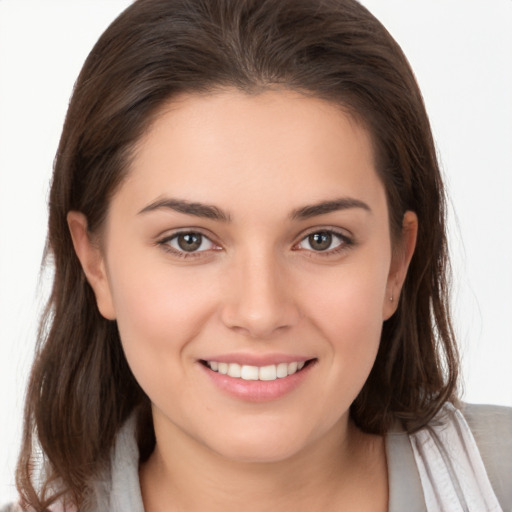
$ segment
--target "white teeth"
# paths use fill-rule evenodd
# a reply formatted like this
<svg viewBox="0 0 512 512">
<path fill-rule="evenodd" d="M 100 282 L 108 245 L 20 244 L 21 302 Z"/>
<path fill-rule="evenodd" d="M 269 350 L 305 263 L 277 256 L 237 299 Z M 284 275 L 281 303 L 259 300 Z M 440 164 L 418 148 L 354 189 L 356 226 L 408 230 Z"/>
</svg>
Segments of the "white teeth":
<svg viewBox="0 0 512 512">
<path fill-rule="evenodd" d="M 244 380 L 258 380 L 259 378 L 259 371 L 258 367 L 254 366 L 243 365 L 241 368 L 241 378 Z"/>
<path fill-rule="evenodd" d="M 277 376 L 277 372 L 276 365 L 268 365 L 270 366 L 265 366 L 260 368 L 259 371 L 259 380 L 263 380 L 267 381 L 276 380 Z"/>
<path fill-rule="evenodd" d="M 277 369 L 276 372 L 277 378 L 283 378 L 288 376 L 288 364 L 286 363 L 281 363 L 277 365 Z"/>
<path fill-rule="evenodd" d="M 229 365 L 227 375 L 234 378 L 240 378 L 241 376 L 241 367 L 239 364 L 233 363 Z"/>
<path fill-rule="evenodd" d="M 244 380 L 251 380 L 272 381 L 278 378 L 284 378 L 295 373 L 304 367 L 306 361 L 286 363 L 280 363 L 276 365 L 269 365 L 261 367 L 248 365 L 241 365 L 237 363 L 226 363 L 214 361 L 207 361 L 207 366 L 212 370 L 224 375 L 234 378 L 240 378 Z"/>
<path fill-rule="evenodd" d="M 293 374 L 297 371 L 298 365 L 298 363 L 297 362 L 293 362 L 288 364 L 288 373 L 289 375 Z"/>
</svg>

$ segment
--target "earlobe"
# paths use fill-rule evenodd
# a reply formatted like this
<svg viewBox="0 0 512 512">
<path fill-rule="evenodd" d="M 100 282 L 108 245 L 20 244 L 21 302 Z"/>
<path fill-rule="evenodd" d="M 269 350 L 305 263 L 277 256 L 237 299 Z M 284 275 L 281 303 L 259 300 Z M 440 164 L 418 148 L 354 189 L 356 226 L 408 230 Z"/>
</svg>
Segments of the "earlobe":
<svg viewBox="0 0 512 512">
<path fill-rule="evenodd" d="M 88 230 L 88 223 L 85 215 L 77 211 L 70 211 L 67 216 L 67 220 L 75 252 L 80 262 L 86 277 L 94 292 L 98 308 L 102 316 L 113 321 L 116 317 L 114 308 L 103 254 L 98 244 L 93 241 Z"/>
<path fill-rule="evenodd" d="M 403 284 L 405 280 L 409 266 L 415 250 L 418 230 L 418 219 L 416 214 L 411 211 L 407 211 L 404 215 L 402 225 L 402 238 L 399 246 L 393 255 L 392 262 L 388 279 L 386 297 L 384 301 L 383 315 L 385 320 L 391 317 L 395 312 L 398 306 L 399 299 Z"/>
</svg>

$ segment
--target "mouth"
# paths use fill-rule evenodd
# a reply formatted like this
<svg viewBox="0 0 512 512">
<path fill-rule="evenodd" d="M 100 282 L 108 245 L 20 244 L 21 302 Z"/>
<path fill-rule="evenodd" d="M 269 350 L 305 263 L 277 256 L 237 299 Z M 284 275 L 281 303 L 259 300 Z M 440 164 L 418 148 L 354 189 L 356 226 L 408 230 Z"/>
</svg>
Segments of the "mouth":
<svg viewBox="0 0 512 512">
<path fill-rule="evenodd" d="M 276 364 L 261 366 L 257 366 L 234 363 L 221 362 L 212 360 L 202 360 L 199 362 L 213 372 L 233 378 L 248 381 L 274 381 L 279 379 L 283 379 L 302 371 L 307 367 L 315 362 L 317 359 L 310 359 L 305 361 L 284 362 Z"/>
</svg>

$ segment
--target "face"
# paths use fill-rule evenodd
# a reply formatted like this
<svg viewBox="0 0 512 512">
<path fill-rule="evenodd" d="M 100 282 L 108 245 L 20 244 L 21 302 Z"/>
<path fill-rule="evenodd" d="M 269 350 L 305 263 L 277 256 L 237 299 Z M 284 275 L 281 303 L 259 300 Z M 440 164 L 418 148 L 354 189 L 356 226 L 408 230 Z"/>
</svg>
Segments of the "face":
<svg viewBox="0 0 512 512">
<path fill-rule="evenodd" d="M 407 251 L 392 251 L 385 190 L 375 170 L 370 139 L 365 130 L 333 104 L 282 90 L 251 95 L 229 90 L 208 95 L 185 95 L 170 103 L 140 142 L 128 176 L 112 200 L 100 244 L 101 250 L 88 241 L 80 214 L 70 213 L 69 221 L 76 248 L 104 316 L 117 321 L 125 354 L 135 377 L 153 403 L 156 432 L 189 440 L 230 459 L 268 461 L 288 458 L 348 424 L 348 410 L 368 376 L 378 351 L 382 322 L 394 312 L 409 257 Z"/>
</svg>

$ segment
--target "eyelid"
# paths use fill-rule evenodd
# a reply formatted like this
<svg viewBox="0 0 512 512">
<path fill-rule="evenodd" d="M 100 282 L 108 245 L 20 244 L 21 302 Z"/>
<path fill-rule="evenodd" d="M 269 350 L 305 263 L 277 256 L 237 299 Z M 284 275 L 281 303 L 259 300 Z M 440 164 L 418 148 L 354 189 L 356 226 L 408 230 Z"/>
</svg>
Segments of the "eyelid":
<svg viewBox="0 0 512 512">
<path fill-rule="evenodd" d="M 203 256 L 208 252 L 221 250 L 222 248 L 218 243 L 213 240 L 214 237 L 210 234 L 206 234 L 203 228 L 188 227 L 186 228 L 180 228 L 170 231 L 172 232 L 166 231 L 165 234 L 160 235 L 156 241 L 156 245 L 160 246 L 166 252 L 179 257 L 186 258 Z M 213 247 L 207 249 L 192 251 L 189 252 L 172 247 L 169 243 L 170 241 L 175 239 L 181 234 L 197 234 L 209 241 Z"/>
<path fill-rule="evenodd" d="M 171 231 L 166 231 L 157 238 L 156 243 L 160 247 L 167 252 L 180 257 L 186 258 L 203 256 L 207 253 L 223 250 L 222 246 L 216 242 L 214 236 L 202 228 L 194 227 L 187 227 L 183 228 L 177 228 Z M 292 245 L 292 250 L 297 251 L 303 251 L 309 255 L 324 257 L 331 256 L 347 250 L 356 244 L 356 242 L 351 234 L 347 234 L 347 231 L 337 227 L 327 226 L 317 226 L 309 229 L 302 233 L 296 242 Z M 199 251 L 193 251 L 189 252 L 171 247 L 168 242 L 174 239 L 181 234 L 186 234 L 188 233 L 196 233 L 209 240 L 213 247 Z M 312 234 L 326 232 L 340 239 L 341 243 L 332 249 L 327 249 L 323 251 L 316 251 L 312 249 L 302 249 L 297 246 Z"/>
<path fill-rule="evenodd" d="M 344 230 L 330 226 L 319 226 L 309 229 L 301 234 L 299 239 L 293 246 L 293 250 L 306 252 L 310 255 L 321 256 L 332 256 L 348 249 L 355 245 L 355 241 L 352 235 L 347 234 L 346 230 Z M 312 249 L 303 249 L 298 247 L 302 242 L 315 233 L 328 233 L 342 240 L 341 243 L 332 249 L 327 249 L 323 251 L 316 251 Z"/>
</svg>

